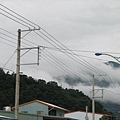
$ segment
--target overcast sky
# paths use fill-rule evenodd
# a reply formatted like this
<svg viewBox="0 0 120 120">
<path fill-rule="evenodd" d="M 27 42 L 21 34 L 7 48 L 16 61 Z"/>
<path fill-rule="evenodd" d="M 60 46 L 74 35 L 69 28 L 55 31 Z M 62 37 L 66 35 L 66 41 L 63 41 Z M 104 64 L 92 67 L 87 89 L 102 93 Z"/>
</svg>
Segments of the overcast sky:
<svg viewBox="0 0 120 120">
<path fill-rule="evenodd" d="M 28 47 L 30 45 L 34 47 L 41 46 L 48 47 L 46 48 L 41 48 L 40 61 L 40 66 L 32 65 L 21 65 L 21 72 L 37 79 L 44 79 L 47 81 L 55 80 L 57 83 L 57 77 L 68 75 L 73 76 L 82 77 L 88 80 L 92 81 L 92 74 L 95 74 L 95 77 L 101 74 L 100 70 L 107 74 L 111 79 L 106 78 L 106 81 L 112 82 L 116 80 L 119 81 L 119 69 L 114 70 L 110 67 L 105 65 L 103 62 L 110 61 L 116 61 L 112 58 L 107 56 L 101 56 L 97 57 L 93 54 L 98 51 L 103 52 L 108 52 L 115 56 L 120 56 L 120 21 L 120 1 L 118 0 L 71 0 L 0 0 L 2 5 L 3 5 L 33 22 L 41 27 L 55 38 L 58 42 L 56 44 L 51 42 L 53 38 L 48 39 L 49 38 L 43 35 L 45 39 L 40 37 L 41 33 L 38 31 L 27 34 L 22 41 L 22 47 Z M 2 6 L 0 6 L 0 12 L 2 13 L 0 16 L 0 33 L 0 52 L 1 56 L 0 63 L 0 67 L 4 67 L 15 71 L 16 65 L 16 52 L 15 54 L 17 39 L 17 29 L 27 30 L 28 28 L 4 16 L 4 15 L 8 15 L 3 9 L 8 12 L 11 12 Z M 36 63 L 37 59 L 37 50 L 32 50 L 27 53 L 21 57 L 21 63 Z M 92 87 L 91 86 L 87 87 L 80 84 L 72 87 L 76 89 L 79 89 L 88 95 Z M 67 55 L 61 52 L 67 52 L 61 49 L 59 42 L 62 43 L 62 46 L 65 50 L 65 46 L 72 50 L 77 50 L 70 53 L 73 55 L 68 54 Z M 115 92 L 119 89 L 118 85 L 115 85 L 106 89 Z M 58 85 L 71 88 L 64 80 Z M 16 36 L 4 31 L 6 30 L 16 35 Z M 23 37 L 27 32 L 22 32 Z M 21 51 L 21 56 L 25 51 Z M 120 96 L 116 94 L 116 99 Z M 109 100 L 109 97 L 104 98 Z M 45 32 L 43 33 L 48 36 Z M 119 54 L 114 54 L 118 52 Z M 78 56 L 73 56 L 76 54 Z M 7 40 L 13 41 L 11 42 Z M 8 16 L 12 17 L 11 15 Z M 44 40 L 46 39 L 49 41 Z M 58 49 L 54 48 L 60 48 Z"/>
</svg>

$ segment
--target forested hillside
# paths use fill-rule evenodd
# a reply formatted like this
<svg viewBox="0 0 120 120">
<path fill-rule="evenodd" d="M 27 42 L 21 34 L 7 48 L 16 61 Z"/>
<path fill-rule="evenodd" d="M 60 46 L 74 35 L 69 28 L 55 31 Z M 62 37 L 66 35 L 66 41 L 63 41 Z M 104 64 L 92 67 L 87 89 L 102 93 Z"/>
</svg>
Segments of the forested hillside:
<svg viewBox="0 0 120 120">
<path fill-rule="evenodd" d="M 90 112 L 91 110 L 91 103 L 92 103 L 90 98 L 82 93 L 82 91 L 71 89 L 64 89 L 55 82 L 54 81 L 48 82 L 45 81 L 40 79 L 36 80 L 31 77 L 29 77 L 26 75 L 21 75 L 20 90 L 20 103 L 22 103 L 37 99 L 47 102 L 63 107 L 72 111 L 77 110 L 85 110 L 85 107 L 88 106 Z M 0 109 L 3 109 L 3 107 L 8 105 L 10 106 L 14 106 L 15 98 L 14 99 L 15 93 L 15 80 L 16 76 L 14 73 L 10 74 L 8 73 L 10 72 L 5 73 L 1 68 L 0 70 Z M 104 109 L 102 105 L 98 102 L 96 102 L 96 112 L 103 113 L 109 113 L 108 111 Z"/>
</svg>

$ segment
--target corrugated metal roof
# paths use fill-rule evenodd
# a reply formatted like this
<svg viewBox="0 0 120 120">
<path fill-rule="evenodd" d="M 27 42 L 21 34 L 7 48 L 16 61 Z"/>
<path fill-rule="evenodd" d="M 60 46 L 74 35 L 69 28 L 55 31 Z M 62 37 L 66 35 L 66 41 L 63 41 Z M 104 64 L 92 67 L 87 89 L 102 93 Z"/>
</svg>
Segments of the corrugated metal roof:
<svg viewBox="0 0 120 120">
<path fill-rule="evenodd" d="M 74 111 L 66 113 L 67 114 L 71 113 L 80 112 L 86 113 L 86 111 L 78 110 L 76 111 Z M 95 112 L 95 114 L 106 116 L 113 116 L 113 115 L 108 114 L 104 114 Z M 90 113 L 92 114 L 92 112 L 87 112 Z M 114 116 L 114 117 L 115 117 L 116 116 Z"/>
<path fill-rule="evenodd" d="M 65 114 L 65 117 L 72 118 L 79 120 L 85 120 L 86 114 L 86 112 L 84 111 L 79 111 L 81 110 L 77 111 L 71 112 Z M 116 117 L 115 116 L 107 114 L 95 113 L 95 120 L 99 120 L 102 116 L 112 117 Z M 88 112 L 87 115 L 88 115 L 88 119 L 91 120 L 92 120 L 92 115 L 94 115 L 90 112 Z"/>
<path fill-rule="evenodd" d="M 62 110 L 66 112 L 70 112 L 70 111 L 64 108 L 51 104 L 43 101 L 37 100 L 32 100 L 34 101 L 27 102 L 23 104 L 20 104 L 19 107 L 24 106 L 28 104 L 30 104 L 34 102 L 36 102 L 42 104 L 43 104 L 52 108 L 56 108 Z M 16 107 L 11 107 L 14 109 Z"/>
<path fill-rule="evenodd" d="M 74 111 L 76 112 L 72 112 L 65 114 L 65 117 L 72 118 L 79 120 L 85 120 L 86 114 L 86 112 L 78 111 Z M 99 118 L 100 118 L 104 115 L 100 114 L 95 114 L 95 120 L 99 120 Z M 92 120 L 92 113 L 88 113 L 88 119 L 91 120 Z"/>
</svg>

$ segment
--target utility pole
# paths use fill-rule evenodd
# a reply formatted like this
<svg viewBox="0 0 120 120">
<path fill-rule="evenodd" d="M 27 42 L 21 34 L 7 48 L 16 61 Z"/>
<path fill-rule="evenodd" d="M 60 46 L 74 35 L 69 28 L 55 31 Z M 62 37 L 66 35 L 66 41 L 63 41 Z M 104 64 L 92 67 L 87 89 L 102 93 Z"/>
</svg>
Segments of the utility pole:
<svg viewBox="0 0 120 120">
<path fill-rule="evenodd" d="M 92 91 L 92 120 L 95 120 L 95 97 L 94 86 L 95 78 L 94 80 L 94 75 L 93 73 L 93 78 Z"/>
<path fill-rule="evenodd" d="M 86 113 L 85 120 L 89 120 L 88 115 L 88 106 L 86 106 Z"/>
<path fill-rule="evenodd" d="M 15 119 L 18 119 L 19 105 L 19 91 L 20 77 L 20 52 L 21 38 L 21 29 L 18 29 L 18 38 L 17 51 L 17 57 L 16 70 L 16 84 L 15 97 Z"/>
<path fill-rule="evenodd" d="M 15 96 L 15 119 L 18 119 L 19 109 L 19 96 L 20 82 L 20 64 L 21 66 L 20 61 L 20 51 L 26 49 L 38 49 L 38 59 L 37 63 L 32 63 L 32 64 L 36 64 L 39 65 L 39 45 L 38 47 L 28 48 L 21 48 L 21 32 L 28 31 L 40 30 L 40 28 L 38 29 L 34 29 L 24 30 L 18 29 L 18 36 L 17 51 L 17 56 L 16 71 L 16 81 Z M 28 65 L 29 65 L 31 64 L 25 64 Z M 22 64 L 24 65 L 26 65 L 24 64 Z"/>
<path fill-rule="evenodd" d="M 95 83 L 95 77 L 93 73 L 93 77 L 92 75 L 93 79 L 92 86 L 92 120 L 95 120 L 95 98 L 103 98 L 103 89 L 98 89 L 94 89 Z M 102 95 L 100 96 L 95 96 L 95 94 L 100 90 L 102 91 Z M 104 75 L 95 75 L 98 76 L 106 76 Z"/>
</svg>

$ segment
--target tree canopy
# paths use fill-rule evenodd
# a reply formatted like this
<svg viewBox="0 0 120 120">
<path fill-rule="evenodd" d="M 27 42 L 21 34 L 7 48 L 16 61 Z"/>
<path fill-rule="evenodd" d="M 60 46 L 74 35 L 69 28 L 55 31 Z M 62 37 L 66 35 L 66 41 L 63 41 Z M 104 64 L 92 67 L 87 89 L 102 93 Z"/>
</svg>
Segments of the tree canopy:
<svg viewBox="0 0 120 120">
<path fill-rule="evenodd" d="M 87 110 L 90 112 L 92 111 L 92 107 L 91 103 L 92 103 L 91 99 L 82 92 L 77 89 L 71 89 L 65 88 L 65 89 L 60 86 L 58 86 L 57 82 L 53 81 L 47 82 L 44 80 L 40 79 L 36 80 L 33 78 L 26 75 L 20 75 L 20 104 L 23 103 L 36 99 L 44 101 L 55 105 L 60 106 L 72 111 L 79 110 L 84 110 L 84 112 L 87 105 L 89 109 Z M 8 106 L 14 106 L 15 102 L 15 87 L 16 75 L 15 73 L 9 74 L 9 72 L 5 73 L 1 68 L 0 70 L 0 109 L 3 109 L 3 107 Z M 95 103 L 96 108 L 96 112 L 103 113 L 110 113 L 110 112 L 103 108 L 103 106 L 98 102 Z"/>
</svg>

